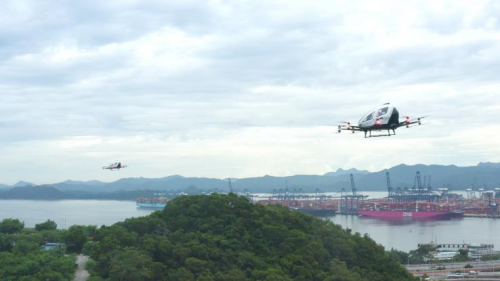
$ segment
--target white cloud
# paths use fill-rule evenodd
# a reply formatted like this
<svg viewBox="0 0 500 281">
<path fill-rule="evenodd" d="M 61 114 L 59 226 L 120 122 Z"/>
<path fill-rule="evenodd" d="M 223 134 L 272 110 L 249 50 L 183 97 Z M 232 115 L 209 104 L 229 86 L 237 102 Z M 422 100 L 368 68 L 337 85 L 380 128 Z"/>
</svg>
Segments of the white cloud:
<svg viewBox="0 0 500 281">
<path fill-rule="evenodd" d="M 498 161 L 494 140 L 499 131 L 482 125 L 491 123 L 499 108 L 500 34 L 499 23 L 500 5 L 494 1 L 439 1 L 430 3 L 417 1 L 319 1 L 245 1 L 241 2 L 199 1 L 109 1 L 100 5 L 59 1 L 27 1 L 4 1 L 0 6 L 0 181 L 11 183 L 21 179 L 42 183 L 68 179 L 113 179 L 119 176 L 160 176 L 176 174 L 222 177 L 324 173 L 330 169 L 355 167 L 376 170 L 402 163 L 473 164 L 480 161 Z M 410 130 L 400 130 L 395 138 L 366 140 L 359 135 L 337 135 L 335 125 L 344 120 L 357 121 L 364 112 L 383 102 L 395 103 L 403 115 L 431 115 L 428 125 Z M 103 174 L 92 169 L 118 160 L 131 163 L 133 168 L 123 173 Z"/>
</svg>

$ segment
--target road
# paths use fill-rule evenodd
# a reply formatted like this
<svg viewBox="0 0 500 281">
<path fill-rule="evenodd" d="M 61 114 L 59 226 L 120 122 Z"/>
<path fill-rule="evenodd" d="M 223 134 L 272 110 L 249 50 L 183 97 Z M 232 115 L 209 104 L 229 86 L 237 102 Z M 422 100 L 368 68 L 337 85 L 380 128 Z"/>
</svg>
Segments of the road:
<svg viewBox="0 0 500 281">
<path fill-rule="evenodd" d="M 457 262 L 452 263 L 448 262 L 446 263 L 424 264 L 418 264 L 404 265 L 408 270 L 413 272 L 416 271 L 425 271 L 434 270 L 438 267 L 444 267 L 447 269 L 463 269 L 468 264 L 472 265 L 473 268 L 485 268 L 500 267 L 500 260 L 495 260 L 491 261 L 479 261 Z"/>
<path fill-rule="evenodd" d="M 414 276 L 419 277 L 423 276 L 425 274 L 430 277 L 430 280 L 441 280 L 446 279 L 447 275 L 454 272 L 459 271 L 465 275 L 463 279 L 483 280 L 499 280 L 500 274 L 500 261 L 497 260 L 493 261 L 476 261 L 449 263 L 424 264 L 406 265 L 406 268 L 412 272 Z M 469 275 L 469 271 L 475 271 L 479 273 L 478 275 Z M 463 268 L 469 263 L 472 267 L 467 269 Z M 444 270 L 435 270 L 439 267 L 444 267 Z"/>
<path fill-rule="evenodd" d="M 480 272 L 482 273 L 471 275 L 470 275 L 466 273 L 463 274 L 463 278 L 459 278 L 459 280 L 465 280 L 484 281 L 494 281 L 492 280 L 498 281 L 500 276 L 498 272 L 493 273 L 485 272 Z M 448 280 L 447 276 L 448 274 L 449 273 L 444 273 L 442 274 L 428 274 L 429 278 L 429 280 L 434 280 L 432 281 L 439 280 Z"/>
<path fill-rule="evenodd" d="M 76 264 L 77 262 L 78 267 L 75 273 L 75 279 L 74 277 L 73 281 L 85 281 L 89 278 L 90 274 L 89 273 L 85 268 L 86 264 L 88 260 L 88 256 L 80 255 L 79 256 L 78 254 Z"/>
</svg>

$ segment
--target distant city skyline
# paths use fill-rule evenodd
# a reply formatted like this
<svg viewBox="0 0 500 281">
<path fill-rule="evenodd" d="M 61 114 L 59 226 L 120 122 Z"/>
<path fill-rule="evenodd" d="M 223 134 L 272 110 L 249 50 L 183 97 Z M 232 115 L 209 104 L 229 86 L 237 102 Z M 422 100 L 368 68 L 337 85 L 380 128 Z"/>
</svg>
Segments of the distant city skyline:
<svg viewBox="0 0 500 281">
<path fill-rule="evenodd" d="M 363 1 L 258 1 L 231 3 L 204 1 L 162 2 L 154 1 L 108 1 L 104 3 L 19 0 L 0 3 L 0 183 L 13 184 L 20 180 L 41 184 L 73 180 L 99 180 L 108 182 L 127 177 L 160 177 L 177 174 L 188 177 L 237 178 L 270 175 L 324 174 L 338 168 L 377 171 L 403 163 L 472 166 L 482 162 L 500 162 L 500 126 L 495 119 L 500 109 L 500 3 L 493 1 L 389 1 L 385 2 Z M 346 120 L 356 123 L 364 113 L 385 101 L 395 105 L 402 116 L 431 115 L 423 127 L 397 130 L 395 137 L 366 139 L 360 134 L 337 134 L 337 125 Z M 129 167 L 118 172 L 102 171 L 102 166 L 119 161 Z"/>
</svg>

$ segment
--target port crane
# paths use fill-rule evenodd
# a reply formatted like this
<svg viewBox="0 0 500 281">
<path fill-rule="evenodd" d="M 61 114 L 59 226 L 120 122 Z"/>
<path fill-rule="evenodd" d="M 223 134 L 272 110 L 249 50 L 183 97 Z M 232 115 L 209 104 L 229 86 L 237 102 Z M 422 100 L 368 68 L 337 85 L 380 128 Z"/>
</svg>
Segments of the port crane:
<svg viewBox="0 0 500 281">
<path fill-rule="evenodd" d="M 386 176 L 388 191 L 388 196 L 389 198 L 393 197 L 394 194 L 390 178 L 390 176 L 389 172 L 386 172 Z"/>
<path fill-rule="evenodd" d="M 351 194 L 348 194 L 345 189 L 342 189 L 341 200 L 342 204 L 341 209 L 341 213 L 346 214 L 357 214 L 359 208 L 360 202 L 360 200 L 362 204 L 365 198 L 369 196 L 359 194 L 356 187 L 353 174 L 351 172 L 350 176 Z"/>
<path fill-rule="evenodd" d="M 345 131 L 349 131 L 353 133 L 360 132 L 364 132 L 365 138 L 389 136 L 396 135 L 395 130 L 401 127 L 409 128 L 415 126 L 422 125 L 422 119 L 429 116 L 424 116 L 413 118 L 407 115 L 404 121 L 399 122 L 399 113 L 397 109 L 389 103 L 386 103 L 373 109 L 361 117 L 357 125 L 353 125 L 353 123 L 348 121 L 342 122 L 344 124 L 338 126 L 338 133 Z M 382 131 L 387 131 L 387 134 L 372 135 L 372 132 L 380 132 Z"/>
<path fill-rule="evenodd" d="M 228 178 L 229 190 L 230 193 L 233 193 L 233 189 L 231 179 L 232 178 Z"/>
<path fill-rule="evenodd" d="M 412 188 L 406 188 L 402 189 L 398 187 L 394 193 L 391 183 L 389 172 L 386 172 L 387 183 L 389 194 L 389 198 L 394 200 L 398 202 L 408 202 L 423 201 L 430 202 L 438 199 L 439 195 L 435 194 L 432 190 L 430 184 L 431 176 L 425 177 L 426 185 L 422 184 L 421 174 L 418 170 L 414 177 L 414 183 Z"/>
<path fill-rule="evenodd" d="M 421 175 L 419 171 L 417 171 L 416 176 L 417 181 L 418 193 L 420 196 L 422 193 L 422 188 L 421 179 Z"/>
<path fill-rule="evenodd" d="M 472 199 L 476 198 L 475 192 L 474 188 L 475 190 L 476 180 L 477 182 L 477 177 L 475 177 L 473 183 L 471 187 L 466 189 L 468 199 Z"/>
<path fill-rule="evenodd" d="M 354 180 L 353 174 L 351 172 L 350 176 L 351 188 L 353 196 L 356 196 L 357 195 L 357 191 Z"/>
</svg>

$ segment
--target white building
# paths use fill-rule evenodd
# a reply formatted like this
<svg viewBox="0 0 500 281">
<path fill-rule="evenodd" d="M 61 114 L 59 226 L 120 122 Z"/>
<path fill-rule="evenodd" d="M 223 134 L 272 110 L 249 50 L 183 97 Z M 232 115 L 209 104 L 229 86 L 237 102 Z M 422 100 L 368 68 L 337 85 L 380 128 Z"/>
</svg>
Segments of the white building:
<svg viewBox="0 0 500 281">
<path fill-rule="evenodd" d="M 452 260 L 458 253 L 459 252 L 453 251 L 446 252 L 442 251 L 438 251 L 440 252 L 436 252 L 433 254 L 433 258 L 436 260 Z"/>
<path fill-rule="evenodd" d="M 436 251 L 433 255 L 434 258 L 440 260 L 450 260 L 461 250 L 468 250 L 468 258 L 479 259 L 485 255 L 496 255 L 500 254 L 500 252 L 494 250 L 494 244 L 468 244 L 464 243 L 460 244 L 440 244 L 432 242 L 428 244 L 420 244 L 417 246 L 429 245 L 433 247 Z"/>
</svg>

